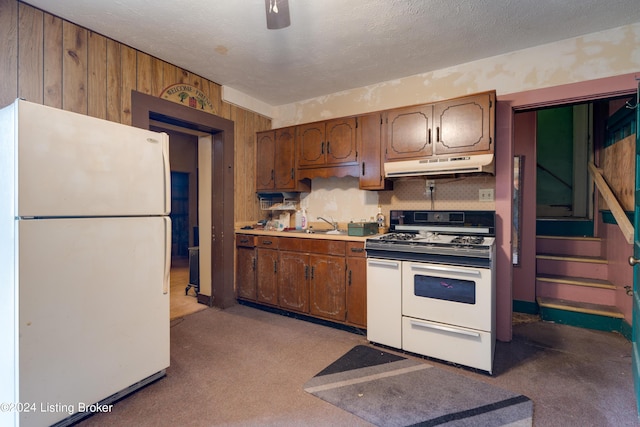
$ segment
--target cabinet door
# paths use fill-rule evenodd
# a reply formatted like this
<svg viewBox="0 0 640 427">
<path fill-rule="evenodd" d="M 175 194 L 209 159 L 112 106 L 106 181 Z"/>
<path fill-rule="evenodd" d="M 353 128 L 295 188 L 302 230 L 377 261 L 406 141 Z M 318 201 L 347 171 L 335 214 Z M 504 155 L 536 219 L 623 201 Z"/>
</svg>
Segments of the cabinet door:
<svg viewBox="0 0 640 427">
<path fill-rule="evenodd" d="M 275 173 L 274 166 L 275 144 L 275 131 L 270 131 L 266 132 L 261 132 L 257 133 L 256 146 L 256 190 L 270 190 L 274 189 L 274 177 Z"/>
<path fill-rule="evenodd" d="M 432 106 L 429 105 L 390 110 L 386 114 L 385 124 L 387 128 L 386 133 L 385 154 L 386 160 L 397 160 L 426 157 L 433 154 L 433 147 L 431 142 L 432 112 Z"/>
<path fill-rule="evenodd" d="M 293 190 L 296 188 L 295 169 L 295 127 L 276 130 L 275 135 L 275 147 L 274 170 L 275 168 L 274 187 L 277 190 Z"/>
<path fill-rule="evenodd" d="M 359 243 L 350 243 L 348 249 L 346 283 L 346 299 L 347 307 L 346 320 L 350 323 L 365 328 L 367 324 L 366 319 L 366 259 L 364 255 L 364 245 Z"/>
<path fill-rule="evenodd" d="M 256 298 L 259 302 L 272 305 L 277 305 L 277 284 L 278 262 L 278 250 L 259 248 L 257 250 L 257 294 Z"/>
<path fill-rule="evenodd" d="M 237 251 L 236 289 L 238 298 L 251 300 L 255 301 L 256 297 L 256 262 L 255 249 L 251 247 L 238 246 Z"/>
<path fill-rule="evenodd" d="M 326 151 L 325 142 L 325 122 L 315 123 L 297 126 L 298 160 L 298 167 L 320 166 L 325 164 Z"/>
<path fill-rule="evenodd" d="M 493 138 L 494 138 L 495 96 L 494 92 L 490 92 L 438 103 L 434 105 L 435 136 L 435 155 L 442 155 L 458 153 L 489 153 L 494 151 Z"/>
<path fill-rule="evenodd" d="M 385 189 L 382 166 L 382 154 L 381 139 L 382 121 L 380 113 L 358 117 L 358 132 L 357 134 L 358 144 L 360 148 L 361 172 L 359 180 L 359 188 L 369 190 L 376 190 Z"/>
<path fill-rule="evenodd" d="M 310 293 L 310 314 L 333 320 L 344 321 L 346 317 L 345 274 L 345 258 L 327 255 L 310 255 L 310 264 L 311 268 L 309 285 Z"/>
<path fill-rule="evenodd" d="M 308 255 L 301 253 L 285 251 L 280 251 L 280 265 L 278 277 L 278 296 L 279 306 L 284 309 L 305 313 L 309 313 L 309 295 L 308 284 L 309 274 Z"/>
<path fill-rule="evenodd" d="M 356 128 L 356 118 L 347 118 L 345 119 L 339 119 L 331 120 L 326 122 L 326 164 L 330 166 L 348 163 L 357 161 Z"/>
</svg>

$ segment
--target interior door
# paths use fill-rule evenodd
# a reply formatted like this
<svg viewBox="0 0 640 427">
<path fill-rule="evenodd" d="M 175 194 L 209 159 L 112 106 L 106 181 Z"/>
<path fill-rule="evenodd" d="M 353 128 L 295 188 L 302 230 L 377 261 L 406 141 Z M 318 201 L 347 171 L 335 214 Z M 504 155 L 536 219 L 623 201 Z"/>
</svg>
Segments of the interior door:
<svg viewBox="0 0 640 427">
<path fill-rule="evenodd" d="M 640 259 L 640 197 L 638 197 L 640 189 L 640 134 L 636 126 L 636 151 L 635 190 L 634 235 L 634 254 L 629 260 L 630 264 L 634 265 L 633 272 L 633 307 L 632 320 L 633 326 L 632 333 L 633 355 L 632 353 L 634 386 L 639 415 L 640 413 L 640 352 L 639 348 L 640 338 L 640 265 L 637 264 Z M 640 107 L 638 107 L 638 101 L 640 101 L 640 83 L 638 83 L 638 91 L 636 105 L 636 124 L 640 123 Z"/>
</svg>

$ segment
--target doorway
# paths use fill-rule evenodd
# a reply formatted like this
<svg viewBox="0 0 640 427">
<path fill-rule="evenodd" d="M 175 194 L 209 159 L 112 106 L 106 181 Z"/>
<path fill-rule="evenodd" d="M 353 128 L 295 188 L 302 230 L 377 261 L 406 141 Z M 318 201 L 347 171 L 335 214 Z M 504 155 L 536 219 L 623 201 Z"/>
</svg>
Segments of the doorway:
<svg viewBox="0 0 640 427">
<path fill-rule="evenodd" d="M 171 253 L 173 265 L 173 258 L 183 258 L 188 256 L 189 240 L 190 240 L 189 231 L 189 206 L 190 202 L 189 193 L 189 173 L 171 171 L 171 211 L 170 215 L 172 226 L 172 248 Z"/>
<path fill-rule="evenodd" d="M 198 229 L 200 277 L 200 292 L 198 296 L 198 302 L 205 305 L 226 308 L 235 304 L 233 268 L 227 268 L 234 263 L 234 123 L 226 119 L 163 99 L 132 91 L 132 126 L 148 129 L 158 123 L 167 128 L 187 129 L 196 134 L 198 141 L 198 197 L 200 201 L 198 205 Z"/>
<path fill-rule="evenodd" d="M 536 151 L 535 177 L 536 183 L 536 234 L 550 236 L 574 236 L 593 237 L 595 233 L 594 215 L 597 210 L 594 206 L 594 187 L 588 172 L 588 162 L 596 162 L 597 149 L 604 147 L 609 117 L 629 100 L 629 96 L 600 99 L 590 102 L 544 108 L 532 111 L 536 114 L 536 133 L 535 137 Z"/>
</svg>

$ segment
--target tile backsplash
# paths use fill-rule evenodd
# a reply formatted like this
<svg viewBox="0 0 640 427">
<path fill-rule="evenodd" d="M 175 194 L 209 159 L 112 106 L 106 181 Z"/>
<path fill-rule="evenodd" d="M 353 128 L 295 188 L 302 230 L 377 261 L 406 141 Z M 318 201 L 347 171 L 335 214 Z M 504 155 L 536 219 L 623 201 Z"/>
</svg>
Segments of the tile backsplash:
<svg viewBox="0 0 640 427">
<path fill-rule="evenodd" d="M 495 210 L 495 201 L 479 201 L 479 189 L 495 189 L 495 175 L 471 175 L 451 178 L 427 178 L 434 181 L 433 203 L 426 190 L 424 178 L 408 178 L 395 181 L 393 191 L 368 191 L 358 189 L 358 178 L 319 178 L 313 180 L 310 193 L 301 193 L 300 206 L 307 209 L 310 222 L 315 222 L 317 216 L 322 216 L 343 223 L 354 221 L 367 221 L 375 217 L 379 205 L 387 218 L 391 209 L 419 210 Z"/>
<path fill-rule="evenodd" d="M 453 178 L 437 178 L 429 177 L 428 179 L 434 181 L 433 202 L 427 191 L 424 178 L 414 178 L 395 181 L 393 191 L 379 191 L 379 203 L 386 212 L 392 209 L 417 210 L 495 210 L 495 202 L 479 202 L 479 189 L 495 189 L 495 175 L 482 175 L 474 176 L 470 175 Z"/>
</svg>

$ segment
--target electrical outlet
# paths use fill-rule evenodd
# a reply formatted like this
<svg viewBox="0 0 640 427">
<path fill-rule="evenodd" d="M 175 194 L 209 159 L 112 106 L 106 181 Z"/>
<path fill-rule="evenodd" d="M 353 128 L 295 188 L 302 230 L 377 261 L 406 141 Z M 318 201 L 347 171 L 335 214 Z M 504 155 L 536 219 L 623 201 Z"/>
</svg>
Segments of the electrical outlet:
<svg viewBox="0 0 640 427">
<path fill-rule="evenodd" d="M 479 192 L 479 201 L 482 202 L 487 202 L 494 201 L 494 189 L 480 189 Z"/>
<path fill-rule="evenodd" d="M 428 196 L 432 196 L 432 192 L 435 191 L 435 180 L 425 180 L 425 195 Z"/>
</svg>

